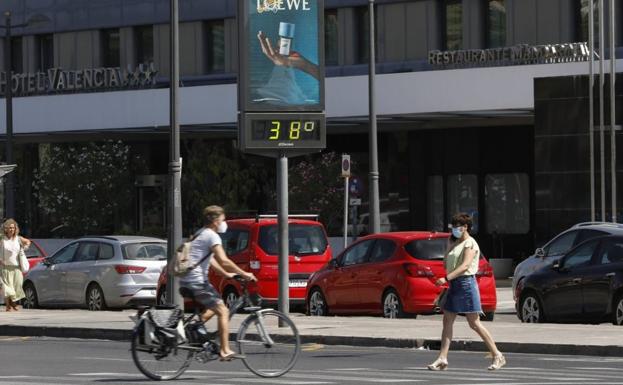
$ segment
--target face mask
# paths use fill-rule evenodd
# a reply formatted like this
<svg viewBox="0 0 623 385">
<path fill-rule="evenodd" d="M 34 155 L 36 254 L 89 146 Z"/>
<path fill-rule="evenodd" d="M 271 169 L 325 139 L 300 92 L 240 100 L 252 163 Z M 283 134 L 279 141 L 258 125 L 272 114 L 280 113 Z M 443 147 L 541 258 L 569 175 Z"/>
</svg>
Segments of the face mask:
<svg viewBox="0 0 623 385">
<path fill-rule="evenodd" d="M 218 233 L 225 233 L 227 231 L 228 227 L 226 222 L 224 221 L 218 225 L 217 230 Z"/>
<path fill-rule="evenodd" d="M 462 237 L 463 233 L 463 231 L 461 227 L 453 227 L 452 230 L 452 235 L 457 239 Z"/>
</svg>

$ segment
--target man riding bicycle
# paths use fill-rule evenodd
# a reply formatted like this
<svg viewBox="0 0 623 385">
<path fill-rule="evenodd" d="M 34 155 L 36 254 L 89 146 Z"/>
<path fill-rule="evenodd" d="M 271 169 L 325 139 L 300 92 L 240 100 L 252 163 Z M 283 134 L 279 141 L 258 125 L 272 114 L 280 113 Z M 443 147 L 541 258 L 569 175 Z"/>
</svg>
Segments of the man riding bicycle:
<svg viewBox="0 0 623 385">
<path fill-rule="evenodd" d="M 189 255 L 191 262 L 198 265 L 180 278 L 180 287 L 191 291 L 195 300 L 202 308 L 201 318 L 206 323 L 215 313 L 218 318 L 218 328 L 220 339 L 220 354 L 221 360 L 226 361 L 239 357 L 229 348 L 229 311 L 220 295 L 207 279 L 210 265 L 219 273 L 229 278 L 239 274 L 248 280 L 257 281 L 255 275 L 239 268 L 225 253 L 219 233 L 224 233 L 227 229 L 224 208 L 215 205 L 206 207 L 203 211 L 204 228 L 198 231 L 192 240 Z"/>
</svg>

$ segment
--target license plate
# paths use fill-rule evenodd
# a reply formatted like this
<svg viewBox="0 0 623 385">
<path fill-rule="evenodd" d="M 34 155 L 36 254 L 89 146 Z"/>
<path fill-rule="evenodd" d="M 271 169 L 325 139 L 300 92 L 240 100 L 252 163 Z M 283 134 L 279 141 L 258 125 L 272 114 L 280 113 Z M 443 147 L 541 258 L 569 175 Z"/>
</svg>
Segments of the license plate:
<svg viewBox="0 0 623 385">
<path fill-rule="evenodd" d="M 289 283 L 289 287 L 294 288 L 299 288 L 306 287 L 307 285 L 307 281 L 305 280 L 290 280 Z"/>
</svg>

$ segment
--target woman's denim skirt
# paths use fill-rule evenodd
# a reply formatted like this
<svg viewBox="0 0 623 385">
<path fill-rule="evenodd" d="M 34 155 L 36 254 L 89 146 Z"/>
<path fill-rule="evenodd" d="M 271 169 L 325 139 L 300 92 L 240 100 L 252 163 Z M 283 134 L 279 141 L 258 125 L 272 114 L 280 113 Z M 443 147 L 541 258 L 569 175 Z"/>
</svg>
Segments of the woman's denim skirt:
<svg viewBox="0 0 623 385">
<path fill-rule="evenodd" d="M 475 276 L 472 275 L 468 276 L 461 276 L 449 282 L 449 288 L 443 310 L 455 313 L 481 313 L 482 310 L 478 285 Z"/>
</svg>

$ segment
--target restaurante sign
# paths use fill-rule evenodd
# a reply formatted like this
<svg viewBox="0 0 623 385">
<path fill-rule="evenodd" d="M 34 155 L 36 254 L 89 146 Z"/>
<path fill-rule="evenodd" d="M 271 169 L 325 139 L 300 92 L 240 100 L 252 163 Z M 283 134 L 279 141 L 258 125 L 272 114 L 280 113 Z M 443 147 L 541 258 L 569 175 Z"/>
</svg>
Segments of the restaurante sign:
<svg viewBox="0 0 623 385">
<path fill-rule="evenodd" d="M 584 42 L 580 43 L 572 43 L 532 46 L 524 44 L 509 47 L 486 49 L 461 50 L 457 51 L 438 51 L 440 50 L 429 51 L 428 58 L 428 63 L 436 69 L 445 68 L 480 67 L 491 66 L 518 65 L 560 63 L 588 61 L 590 57 L 587 43 Z"/>
<path fill-rule="evenodd" d="M 149 88 L 154 86 L 158 72 L 152 63 L 148 66 L 140 65 L 133 70 L 129 70 L 118 68 L 101 68 L 77 70 L 63 70 L 59 68 L 52 68 L 45 72 L 13 74 L 11 83 L 13 94 L 19 96 L 39 95 L 53 93 L 80 92 L 96 90 L 115 90 Z M 7 72 L 0 72 L 0 94 L 4 95 L 7 87 Z"/>
</svg>

